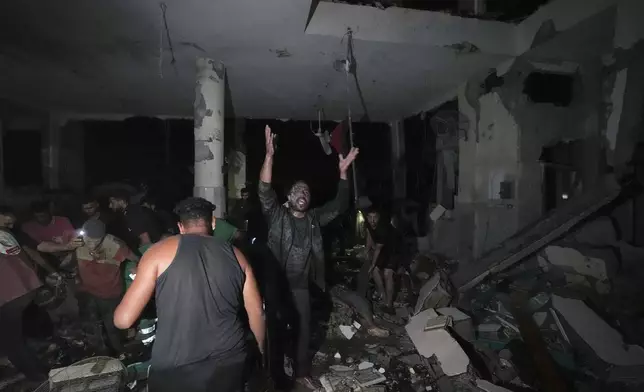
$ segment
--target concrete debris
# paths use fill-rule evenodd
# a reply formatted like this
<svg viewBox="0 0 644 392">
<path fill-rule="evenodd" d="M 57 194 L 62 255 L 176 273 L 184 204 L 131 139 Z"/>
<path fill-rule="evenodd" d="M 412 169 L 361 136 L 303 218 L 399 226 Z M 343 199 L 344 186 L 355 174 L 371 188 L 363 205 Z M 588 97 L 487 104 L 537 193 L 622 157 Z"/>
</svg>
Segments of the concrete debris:
<svg viewBox="0 0 644 392">
<path fill-rule="evenodd" d="M 446 307 L 437 309 L 438 314 L 445 316 L 449 316 L 452 320 L 453 325 L 452 327 L 455 333 L 465 340 L 471 342 L 475 341 L 475 333 L 471 317 L 466 314 L 457 308 L 453 307 Z"/>
<path fill-rule="evenodd" d="M 374 364 L 370 362 L 366 361 L 362 361 L 358 366 L 358 370 L 365 370 L 374 367 Z"/>
<path fill-rule="evenodd" d="M 347 340 L 351 340 L 357 331 L 357 330 L 354 326 L 340 325 L 339 327 L 340 331 Z"/>
<path fill-rule="evenodd" d="M 609 364 L 623 366 L 635 366 L 644 365 L 644 348 L 634 345 L 629 345 L 625 344 L 620 333 L 611 327 L 583 302 L 579 300 L 560 297 L 555 295 L 553 298 L 553 307 L 567 323 L 570 327 L 597 355 L 600 359 Z"/>
<path fill-rule="evenodd" d="M 478 379 L 476 382 L 477 387 L 481 389 L 486 392 L 511 392 L 511 391 L 507 389 L 493 384 L 485 380 Z"/>
<path fill-rule="evenodd" d="M 558 267 L 567 269 L 572 271 L 579 275 L 592 278 L 597 281 L 597 291 L 601 293 L 607 293 L 606 289 L 610 290 L 610 286 L 606 264 L 602 259 L 587 257 L 576 249 L 572 248 L 566 248 L 558 246 L 549 246 L 544 249 L 545 259 L 552 265 Z"/>
<path fill-rule="evenodd" d="M 449 290 L 450 286 L 449 279 L 442 271 L 438 271 L 424 284 L 419 293 L 419 296 L 414 310 L 414 314 L 418 314 L 425 309 L 445 307 L 450 304 L 452 297 Z"/>
<path fill-rule="evenodd" d="M 424 311 L 411 318 L 409 323 L 405 328 L 420 355 L 428 358 L 436 355 L 437 359 L 446 375 L 450 376 L 454 376 L 465 373 L 470 363 L 469 358 L 459 344 L 449 332 L 443 329 L 428 331 L 424 331 L 429 317 L 432 312 L 428 311 Z"/>
</svg>

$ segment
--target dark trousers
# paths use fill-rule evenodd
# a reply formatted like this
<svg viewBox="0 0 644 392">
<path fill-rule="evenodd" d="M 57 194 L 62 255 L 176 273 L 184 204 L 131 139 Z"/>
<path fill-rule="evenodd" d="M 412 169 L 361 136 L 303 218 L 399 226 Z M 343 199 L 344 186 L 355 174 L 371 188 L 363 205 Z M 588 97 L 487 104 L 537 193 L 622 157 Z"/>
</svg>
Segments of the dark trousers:
<svg viewBox="0 0 644 392">
<path fill-rule="evenodd" d="M 228 363 L 222 363 L 215 361 L 204 361 L 172 369 L 155 370 L 153 366 L 150 370 L 148 382 L 148 392 L 209 392 L 213 391 L 222 392 L 239 392 L 243 391 L 244 385 L 244 380 L 245 360 Z"/>
<path fill-rule="evenodd" d="M 37 358 L 35 354 L 25 343 L 23 332 L 23 314 L 28 305 L 30 305 L 36 293 L 32 292 L 6 303 L 0 307 L 0 352 L 4 352 L 13 365 L 28 378 L 36 381 L 40 381 L 46 379 L 47 371 L 44 364 Z"/>
<path fill-rule="evenodd" d="M 114 311 L 120 302 L 120 298 L 111 298 L 107 299 L 98 297 L 88 293 L 82 292 L 78 292 L 77 297 L 79 305 L 79 314 L 85 326 L 86 331 L 89 335 L 93 345 L 104 348 L 105 346 L 102 336 L 102 329 L 104 328 L 111 349 L 118 353 L 123 352 L 123 346 L 121 338 L 121 333 L 115 326 L 113 321 L 114 315 Z"/>
<path fill-rule="evenodd" d="M 311 368 L 311 360 L 309 352 L 311 312 L 310 295 L 308 289 L 299 289 L 289 290 L 282 287 L 269 287 L 267 295 L 268 346 L 269 366 L 273 380 L 280 385 L 289 383 L 284 371 L 284 359 L 285 355 L 293 359 L 293 369 L 295 377 L 303 377 L 309 375 Z"/>
</svg>

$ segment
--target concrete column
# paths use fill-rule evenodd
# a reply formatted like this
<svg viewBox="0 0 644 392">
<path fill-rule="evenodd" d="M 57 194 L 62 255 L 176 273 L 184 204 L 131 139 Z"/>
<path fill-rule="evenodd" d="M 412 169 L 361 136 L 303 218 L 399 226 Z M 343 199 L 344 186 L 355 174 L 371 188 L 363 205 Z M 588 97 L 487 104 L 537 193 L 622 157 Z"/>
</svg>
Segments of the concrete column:
<svg viewBox="0 0 644 392">
<path fill-rule="evenodd" d="M 43 166 L 43 184 L 46 189 L 60 189 L 60 157 L 61 135 L 61 118 L 54 113 L 50 113 L 43 131 L 43 141 L 41 150 Z"/>
<path fill-rule="evenodd" d="M 398 121 L 390 123 L 391 147 L 391 151 L 393 188 L 392 192 L 395 199 L 404 199 L 406 196 L 406 175 L 405 152 L 405 138 L 403 121 Z"/>
<path fill-rule="evenodd" d="M 246 127 L 246 120 L 243 118 L 236 118 L 234 123 L 233 146 L 229 156 L 228 175 L 228 198 L 232 200 L 240 198 L 241 191 L 246 185 L 246 150 L 243 139 Z"/>
<path fill-rule="evenodd" d="M 222 64 L 206 58 L 197 58 L 196 64 L 197 72 L 194 107 L 195 159 L 194 182 L 194 196 L 203 197 L 216 205 L 215 215 L 220 218 L 226 215 L 226 193 L 224 185 L 224 106 L 225 84 L 225 68 Z"/>
</svg>

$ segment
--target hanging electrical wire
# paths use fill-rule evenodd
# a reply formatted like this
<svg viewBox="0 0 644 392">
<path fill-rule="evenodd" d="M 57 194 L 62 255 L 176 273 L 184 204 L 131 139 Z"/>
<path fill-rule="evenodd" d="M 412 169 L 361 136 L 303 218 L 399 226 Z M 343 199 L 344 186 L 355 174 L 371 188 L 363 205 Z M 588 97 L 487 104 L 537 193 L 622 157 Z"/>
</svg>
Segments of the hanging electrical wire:
<svg viewBox="0 0 644 392">
<path fill-rule="evenodd" d="M 175 74 L 179 74 L 176 65 L 176 60 L 173 46 L 167 21 L 166 13 L 167 11 L 167 5 L 162 1 L 159 5 L 161 9 L 161 15 L 167 41 L 168 41 L 168 47 L 170 51 L 171 55 L 171 59 L 170 63 L 173 67 L 175 71 Z M 160 50 L 161 54 L 160 58 L 162 59 L 163 49 L 163 40 L 161 37 L 161 41 Z M 160 60 L 160 65 L 162 68 L 162 60 Z M 161 78 L 162 76 L 162 72 L 161 70 Z"/>
<path fill-rule="evenodd" d="M 352 69 L 355 69 L 352 44 L 352 31 L 349 27 L 345 36 L 347 36 L 347 56 L 344 63 L 345 67 L 346 81 L 347 105 L 348 129 L 350 141 L 350 147 L 354 148 L 353 132 L 352 119 L 350 86 L 349 75 Z M 352 173 L 352 182 L 354 193 L 354 200 L 357 206 L 359 195 L 357 181 L 357 176 L 356 165 L 355 163 L 351 165 Z M 366 106 L 365 108 L 365 116 L 366 114 Z M 356 85 L 357 83 L 357 76 L 356 78 Z M 355 71 L 354 76 L 355 78 Z"/>
</svg>

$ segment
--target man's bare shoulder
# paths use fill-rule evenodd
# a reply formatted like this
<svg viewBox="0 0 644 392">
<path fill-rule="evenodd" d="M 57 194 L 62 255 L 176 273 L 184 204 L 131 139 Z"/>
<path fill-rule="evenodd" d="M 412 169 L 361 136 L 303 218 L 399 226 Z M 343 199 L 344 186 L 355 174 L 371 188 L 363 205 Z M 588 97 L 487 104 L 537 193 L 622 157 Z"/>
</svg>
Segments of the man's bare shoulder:
<svg viewBox="0 0 644 392">
<path fill-rule="evenodd" d="M 176 235 L 171 237 L 166 238 L 158 242 L 153 245 L 145 252 L 143 256 L 143 260 L 153 260 L 157 262 L 163 262 L 168 260 L 168 259 L 172 260 L 176 254 L 179 244 L 181 236 L 180 235 Z"/>
</svg>

